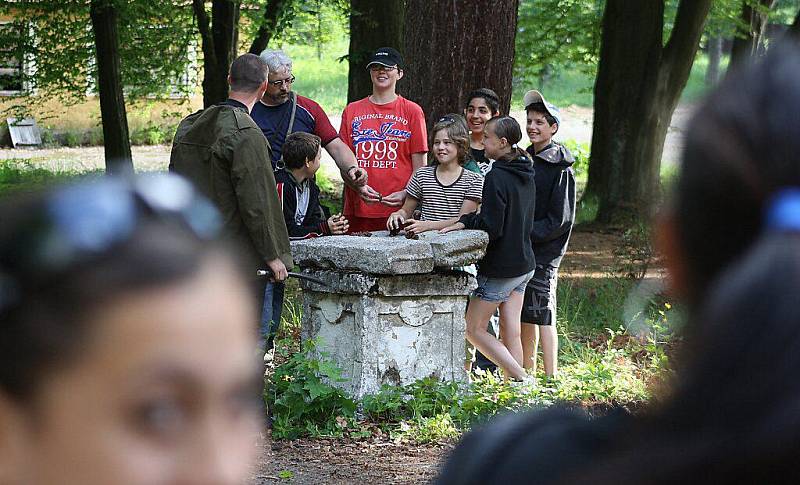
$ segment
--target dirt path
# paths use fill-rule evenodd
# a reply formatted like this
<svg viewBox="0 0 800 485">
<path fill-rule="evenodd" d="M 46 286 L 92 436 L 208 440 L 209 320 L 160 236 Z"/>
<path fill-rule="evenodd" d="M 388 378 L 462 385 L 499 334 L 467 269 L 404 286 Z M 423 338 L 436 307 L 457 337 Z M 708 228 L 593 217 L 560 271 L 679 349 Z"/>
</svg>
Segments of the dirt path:
<svg viewBox="0 0 800 485">
<path fill-rule="evenodd" d="M 289 483 L 306 485 L 327 484 L 403 484 L 428 483 L 436 476 L 442 459 L 452 447 L 447 445 L 418 445 L 381 440 L 315 439 L 300 439 L 292 441 L 273 441 L 267 438 L 264 443 L 257 471 L 253 476 L 251 484 Z"/>
</svg>

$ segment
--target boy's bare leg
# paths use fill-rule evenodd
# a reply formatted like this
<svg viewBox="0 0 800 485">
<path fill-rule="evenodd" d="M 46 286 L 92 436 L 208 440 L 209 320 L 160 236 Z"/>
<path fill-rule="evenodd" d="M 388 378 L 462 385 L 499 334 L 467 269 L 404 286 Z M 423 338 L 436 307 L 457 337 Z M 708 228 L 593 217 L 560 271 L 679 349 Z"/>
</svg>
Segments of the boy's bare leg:
<svg viewBox="0 0 800 485">
<path fill-rule="evenodd" d="M 523 350 L 523 367 L 532 375 L 536 375 L 537 359 L 537 351 L 539 335 L 538 328 L 540 326 L 524 322 L 521 325 L 521 338 Z"/>
<path fill-rule="evenodd" d="M 523 292 L 512 291 L 507 301 L 500 304 L 500 333 L 503 344 L 514 358 L 518 365 L 522 367 L 523 361 L 523 350 L 520 332 L 521 330 L 520 316 L 523 303 Z"/>
<path fill-rule="evenodd" d="M 555 376 L 557 372 L 558 348 L 558 338 L 557 329 L 554 320 L 553 324 L 544 326 L 536 325 L 541 338 L 542 351 L 545 374 L 551 377 Z"/>
<path fill-rule="evenodd" d="M 522 379 L 526 376 L 525 371 L 514 356 L 504 344 L 490 334 L 486 328 L 486 323 L 497 308 L 499 304 L 481 300 L 477 298 L 471 298 L 466 314 L 467 332 L 467 339 L 487 357 L 503 369 L 509 377 L 516 379 Z M 519 358 L 521 362 L 521 345 L 519 345 Z M 519 344 L 519 333 L 517 329 L 517 340 Z M 501 305 L 501 320 L 503 310 Z M 517 312 L 517 322 L 519 317 Z"/>
</svg>

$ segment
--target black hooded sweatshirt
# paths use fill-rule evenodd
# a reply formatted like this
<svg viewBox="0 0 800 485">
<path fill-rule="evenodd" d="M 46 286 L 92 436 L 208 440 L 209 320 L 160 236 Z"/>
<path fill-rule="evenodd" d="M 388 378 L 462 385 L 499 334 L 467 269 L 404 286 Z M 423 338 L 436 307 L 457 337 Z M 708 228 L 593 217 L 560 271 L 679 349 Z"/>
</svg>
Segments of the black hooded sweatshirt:
<svg viewBox="0 0 800 485">
<path fill-rule="evenodd" d="M 493 169 L 485 176 L 480 212 L 466 214 L 459 219 L 467 229 L 478 229 L 486 231 L 489 236 L 489 243 L 484 258 L 478 262 L 478 270 L 481 275 L 494 278 L 511 278 L 525 274 L 533 270 L 536 265 L 530 237 L 533 231 L 536 190 L 533 166 L 528 158 L 520 156 L 512 160 L 498 160 L 493 165 Z"/>
<path fill-rule="evenodd" d="M 566 251 L 575 218 L 576 190 L 574 173 L 571 167 L 575 160 L 566 148 L 556 143 L 552 143 L 538 153 L 534 153 L 534 149 L 531 145 L 528 150 L 532 157 L 535 172 L 536 194 L 536 203 L 533 229 L 531 241 L 538 265 L 547 265 L 558 267 Z"/>
</svg>

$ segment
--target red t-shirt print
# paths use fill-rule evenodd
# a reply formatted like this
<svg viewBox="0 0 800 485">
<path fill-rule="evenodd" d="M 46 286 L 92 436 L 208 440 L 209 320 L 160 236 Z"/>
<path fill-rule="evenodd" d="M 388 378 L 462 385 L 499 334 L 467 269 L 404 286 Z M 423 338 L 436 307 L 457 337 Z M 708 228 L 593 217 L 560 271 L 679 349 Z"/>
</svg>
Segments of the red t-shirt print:
<svg viewBox="0 0 800 485">
<path fill-rule="evenodd" d="M 384 196 L 404 189 L 413 171 L 411 154 L 428 152 L 425 119 L 422 109 L 417 104 L 399 96 L 395 101 L 382 105 L 374 104 L 367 98 L 348 104 L 343 113 L 339 137 L 352 148 L 359 166 L 367 170 L 370 186 Z M 345 188 L 344 214 L 358 217 L 385 218 L 397 209 L 379 203 L 369 204 L 362 201 L 352 189 Z"/>
</svg>

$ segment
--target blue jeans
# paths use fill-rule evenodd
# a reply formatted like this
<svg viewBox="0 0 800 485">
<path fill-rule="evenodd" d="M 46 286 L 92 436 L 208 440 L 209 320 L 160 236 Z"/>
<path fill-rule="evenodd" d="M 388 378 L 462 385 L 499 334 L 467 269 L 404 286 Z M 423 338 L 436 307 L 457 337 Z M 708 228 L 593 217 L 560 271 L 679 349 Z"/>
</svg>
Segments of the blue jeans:
<svg viewBox="0 0 800 485">
<path fill-rule="evenodd" d="M 284 298 L 285 284 L 281 283 L 268 282 L 265 289 L 260 328 L 260 337 L 267 340 L 267 351 L 273 347 L 274 339 L 278 331 L 280 323 Z"/>
</svg>

